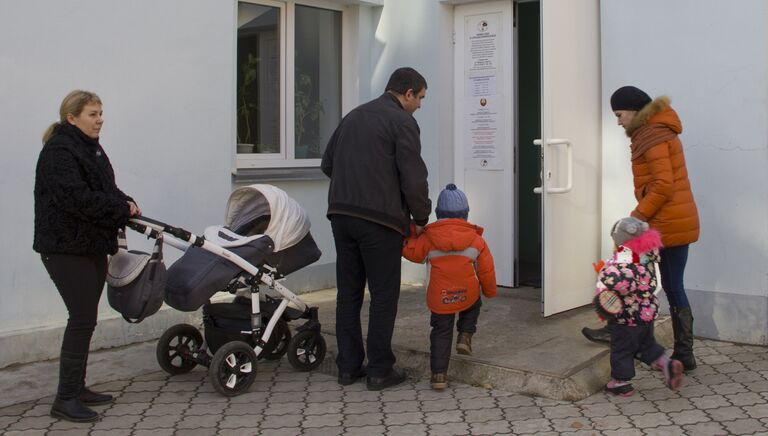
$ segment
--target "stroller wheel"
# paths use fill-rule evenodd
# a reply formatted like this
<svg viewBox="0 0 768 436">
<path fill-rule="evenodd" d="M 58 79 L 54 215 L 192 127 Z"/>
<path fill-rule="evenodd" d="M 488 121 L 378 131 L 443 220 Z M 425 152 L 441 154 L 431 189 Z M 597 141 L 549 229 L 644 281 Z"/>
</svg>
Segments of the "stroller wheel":
<svg viewBox="0 0 768 436">
<path fill-rule="evenodd" d="M 171 327 L 162 334 L 158 341 L 156 352 L 156 358 L 161 368 L 169 374 L 174 375 L 187 373 L 193 369 L 197 364 L 194 359 L 194 353 L 198 351 L 203 342 L 201 333 L 193 326 L 186 324 L 179 324 Z"/>
<path fill-rule="evenodd" d="M 284 356 L 288 350 L 288 345 L 292 336 L 290 330 L 286 321 L 280 319 L 277 323 L 274 331 L 266 347 L 262 352 L 260 356 L 268 360 L 278 360 Z"/>
<path fill-rule="evenodd" d="M 288 360 L 294 368 L 300 371 L 310 371 L 317 368 L 322 362 L 325 356 L 326 350 L 326 343 L 319 331 L 309 330 L 305 330 L 300 332 L 289 341 L 288 348 Z"/>
<path fill-rule="evenodd" d="M 216 391 L 225 396 L 235 396 L 247 391 L 255 379 L 256 375 L 256 365 L 257 357 L 252 347 L 247 343 L 240 341 L 231 341 L 221 346 L 213 356 L 209 370 L 209 378 Z"/>
</svg>

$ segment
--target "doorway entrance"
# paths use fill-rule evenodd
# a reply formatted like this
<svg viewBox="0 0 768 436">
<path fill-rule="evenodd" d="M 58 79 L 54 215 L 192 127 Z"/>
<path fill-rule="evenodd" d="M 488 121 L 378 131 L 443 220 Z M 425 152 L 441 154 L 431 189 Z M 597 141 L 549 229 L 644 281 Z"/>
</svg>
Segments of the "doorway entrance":
<svg viewBox="0 0 768 436">
<path fill-rule="evenodd" d="M 497 281 L 500 286 L 530 286 L 540 299 L 542 315 L 548 316 L 588 304 L 593 296 L 595 276 L 590 264 L 600 259 L 600 147 L 600 77 L 599 0 L 539 0 L 525 1 L 499 0 L 458 5 L 454 10 L 455 108 L 455 179 L 467 193 L 471 203 L 471 219 L 487 228 L 485 235 L 496 262 Z"/>
</svg>

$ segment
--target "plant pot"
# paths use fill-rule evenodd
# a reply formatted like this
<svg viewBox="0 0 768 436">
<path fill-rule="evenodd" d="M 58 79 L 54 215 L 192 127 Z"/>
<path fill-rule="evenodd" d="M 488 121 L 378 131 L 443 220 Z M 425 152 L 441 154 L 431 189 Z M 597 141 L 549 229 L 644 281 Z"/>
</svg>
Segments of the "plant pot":
<svg viewBox="0 0 768 436">
<path fill-rule="evenodd" d="M 237 153 L 240 154 L 249 154 L 254 152 L 254 145 L 252 144 L 239 144 L 241 143 L 237 144 Z"/>
</svg>

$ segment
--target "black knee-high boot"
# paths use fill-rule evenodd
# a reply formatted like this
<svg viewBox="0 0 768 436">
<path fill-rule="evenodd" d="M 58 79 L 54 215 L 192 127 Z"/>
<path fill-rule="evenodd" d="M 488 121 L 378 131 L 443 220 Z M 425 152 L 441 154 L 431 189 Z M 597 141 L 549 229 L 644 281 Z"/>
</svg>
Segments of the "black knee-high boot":
<svg viewBox="0 0 768 436">
<path fill-rule="evenodd" d="M 86 387 L 85 381 L 87 370 L 88 354 L 86 354 L 84 361 L 79 393 L 78 397 L 82 404 L 89 406 L 95 406 L 108 404 L 113 402 L 114 399 L 112 395 L 95 392 Z"/>
<path fill-rule="evenodd" d="M 62 350 L 60 361 L 59 382 L 57 394 L 50 412 L 51 416 L 75 422 L 92 422 L 97 421 L 101 418 L 98 413 L 83 405 L 79 398 L 82 387 L 83 376 L 87 357 L 83 354 L 69 352 Z"/>
<path fill-rule="evenodd" d="M 693 319 L 692 312 L 690 307 L 680 308 L 670 307 L 673 325 L 674 343 L 674 351 L 671 358 L 682 362 L 685 371 L 691 371 L 696 369 L 697 365 L 693 351 L 693 344 L 694 340 L 693 329 Z"/>
</svg>

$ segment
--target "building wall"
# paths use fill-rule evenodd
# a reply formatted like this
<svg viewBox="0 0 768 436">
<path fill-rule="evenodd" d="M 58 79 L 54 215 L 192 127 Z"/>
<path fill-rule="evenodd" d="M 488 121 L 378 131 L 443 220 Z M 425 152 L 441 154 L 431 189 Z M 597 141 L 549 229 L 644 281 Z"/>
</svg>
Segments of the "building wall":
<svg viewBox="0 0 768 436">
<path fill-rule="evenodd" d="M 112 2 L 89 0 L 62 2 L 47 0 L 15 0 L 0 3 L 0 40 L 7 42 L 0 52 L 0 131 L 4 132 L 0 165 L 0 220 L 5 230 L 0 237 L 0 335 L 0 367 L 13 363 L 56 357 L 67 312 L 36 253 L 32 252 L 34 171 L 44 129 L 57 118 L 61 99 L 74 88 L 96 91 L 103 100 L 105 124 L 100 139 L 113 164 L 119 186 L 137 200 L 146 215 L 200 234 L 206 226 L 221 223 L 230 189 L 246 182 L 232 179 L 234 144 L 234 103 L 236 3 L 187 0 Z M 449 129 L 438 128 L 449 120 L 452 97 L 451 71 L 428 54 L 450 49 L 451 8 L 435 2 L 385 1 L 383 7 L 366 0 L 357 5 L 345 0 L 345 17 L 352 32 L 344 36 L 346 45 L 351 38 L 358 47 L 353 57 L 352 91 L 344 98 L 345 111 L 382 93 L 391 70 L 410 64 L 424 74 L 431 88 L 427 99 L 416 116 L 422 128 L 423 153 L 429 167 L 432 196 L 436 197 L 443 148 L 451 147 Z M 313 235 L 324 254 L 318 262 L 291 275 L 285 284 L 297 292 L 333 286 L 335 254 L 326 211 L 328 182 L 323 177 L 312 180 L 283 181 L 259 180 L 283 188 L 309 211 Z M 156 337 L 173 322 L 196 322 L 196 314 L 185 314 L 166 308 L 140 325 L 128 325 L 108 305 L 104 295 L 93 348 L 109 347 Z M 133 232 L 129 237 L 130 248 L 149 250 L 152 244 Z M 405 269 L 404 280 L 421 280 L 425 269 L 420 265 Z M 181 253 L 167 246 L 165 263 L 170 264 Z"/>
<path fill-rule="evenodd" d="M 768 157 L 768 80 L 768 4 L 761 0 L 744 0 L 730 5 L 712 0 L 648 1 L 613 0 L 601 2 L 603 122 L 603 217 L 604 251 L 611 249 L 607 231 L 615 220 L 628 214 L 634 206 L 628 142 L 611 111 L 608 101 L 613 90 L 630 83 L 654 96 L 669 95 L 683 122 L 682 140 L 685 147 L 687 166 L 701 221 L 701 239 L 691 246 L 686 276 L 686 285 L 696 318 L 695 334 L 707 337 L 761 344 L 767 343 L 766 313 L 768 292 L 767 256 L 768 232 L 767 173 L 764 168 Z"/>
</svg>

